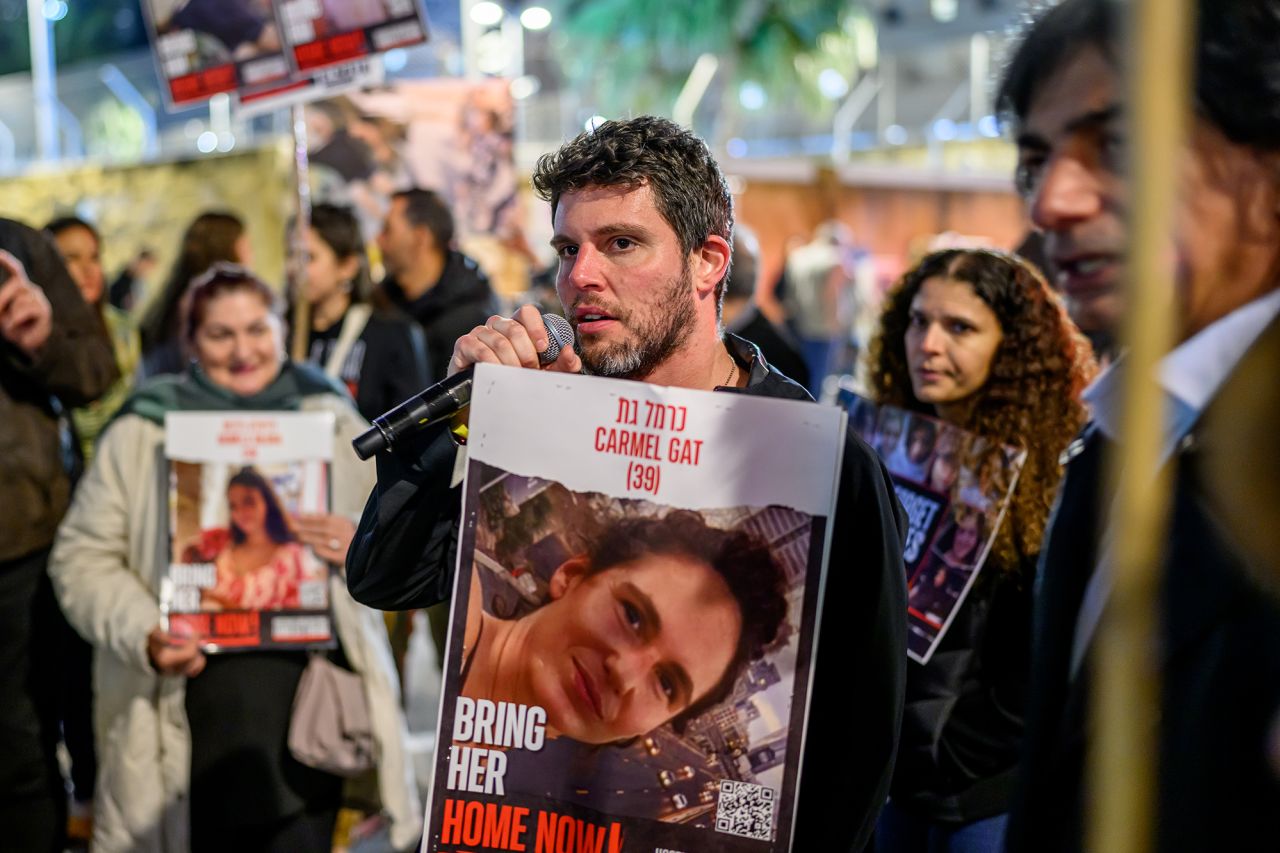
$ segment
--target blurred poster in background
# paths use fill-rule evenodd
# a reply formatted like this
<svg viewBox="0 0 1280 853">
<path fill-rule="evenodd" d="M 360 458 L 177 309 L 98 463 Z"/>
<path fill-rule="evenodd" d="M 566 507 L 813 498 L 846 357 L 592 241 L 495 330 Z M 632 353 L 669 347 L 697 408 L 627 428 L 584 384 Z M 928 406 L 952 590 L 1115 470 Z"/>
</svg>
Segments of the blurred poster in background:
<svg viewBox="0 0 1280 853">
<path fill-rule="evenodd" d="M 194 105 L 223 93 L 256 112 L 329 96 L 346 89 L 381 82 L 383 72 L 378 58 L 388 49 L 413 47 L 427 41 L 429 34 L 426 15 L 417 0 L 142 0 L 154 56 L 170 110 Z"/>
<path fill-rule="evenodd" d="M 291 83 L 291 68 L 284 52 L 271 0 L 141 0 L 167 105 L 171 109 L 194 105 L 218 94 L 241 94 L 265 91 Z"/>
<path fill-rule="evenodd" d="M 463 251 L 477 259 L 504 293 L 522 289 L 524 284 L 504 286 L 506 268 L 533 258 L 524 241 L 514 158 L 515 112 L 508 81 L 497 78 L 477 81 L 441 78 L 422 80 L 396 80 L 390 84 L 308 104 L 306 108 L 313 200 L 351 205 L 359 217 L 367 240 L 374 241 L 395 192 L 413 187 L 434 190 L 444 197 L 454 215 L 458 241 Z M 511 277 L 519 279 L 523 268 Z"/>
<path fill-rule="evenodd" d="M 971 434 L 933 417 L 888 406 L 880 407 L 853 392 L 851 385 L 840 387 L 837 403 L 849 413 L 849 427 L 877 452 L 890 472 L 896 492 L 909 518 L 909 529 L 903 545 L 908 585 L 908 654 L 911 659 L 926 664 L 940 643 L 978 576 L 992 546 L 1026 458 L 1026 451 Z"/>
<path fill-rule="evenodd" d="M 394 48 L 402 48 L 425 42 L 429 36 L 426 17 L 417 0 L 275 0 L 274 4 L 289 60 L 298 71 L 304 72 L 361 59 Z"/>
</svg>

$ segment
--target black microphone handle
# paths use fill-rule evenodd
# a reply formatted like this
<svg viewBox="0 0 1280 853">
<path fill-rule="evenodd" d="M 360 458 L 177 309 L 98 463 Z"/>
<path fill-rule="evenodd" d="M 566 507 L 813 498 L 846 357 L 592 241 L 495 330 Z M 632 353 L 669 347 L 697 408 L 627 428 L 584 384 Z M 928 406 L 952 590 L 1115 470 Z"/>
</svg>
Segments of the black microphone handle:
<svg viewBox="0 0 1280 853">
<path fill-rule="evenodd" d="M 367 460 L 380 451 L 389 449 L 404 436 L 418 431 L 432 423 L 455 414 L 470 403 L 473 367 L 468 367 L 433 385 L 373 420 L 373 426 L 352 441 L 353 447 L 360 460 Z M 562 317 L 552 314 L 543 314 L 542 319 L 548 335 L 548 346 L 538 355 L 541 365 L 554 363 L 564 347 L 572 346 L 573 332 L 568 322 Z"/>
<path fill-rule="evenodd" d="M 391 448 L 397 440 L 443 418 L 449 417 L 464 408 L 470 401 L 474 367 L 468 367 L 433 385 L 373 420 L 372 427 L 353 440 L 353 447 L 360 460 L 367 460 L 380 451 Z"/>
</svg>

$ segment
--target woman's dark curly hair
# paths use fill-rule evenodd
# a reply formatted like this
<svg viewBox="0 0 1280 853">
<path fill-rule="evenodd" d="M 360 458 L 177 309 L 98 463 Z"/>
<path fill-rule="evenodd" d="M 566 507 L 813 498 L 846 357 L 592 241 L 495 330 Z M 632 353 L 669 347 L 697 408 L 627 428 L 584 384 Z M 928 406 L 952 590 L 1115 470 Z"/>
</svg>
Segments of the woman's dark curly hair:
<svg viewBox="0 0 1280 853">
<path fill-rule="evenodd" d="M 880 328 L 870 347 L 870 379 L 876 403 L 934 415 L 933 407 L 916 399 L 910 379 L 905 345 L 912 302 L 925 281 L 934 277 L 968 284 L 998 317 L 1003 337 L 993 358 L 989 378 L 977 393 L 959 428 L 1028 451 L 1008 513 L 1008 521 L 999 529 L 990 559 L 1005 570 L 1016 571 L 1024 558 L 1037 554 L 1061 474 L 1060 455 L 1088 418 L 1078 396 L 1096 371 L 1091 346 L 1070 320 L 1059 299 L 1038 271 L 1016 256 L 989 250 L 954 249 L 931 253 L 906 273 L 885 299 Z"/>
<path fill-rule="evenodd" d="M 705 562 L 723 579 L 741 611 L 741 629 L 734 655 L 719 681 L 671 721 L 677 732 L 690 720 L 727 698 L 747 663 L 760 658 L 777 637 L 787 617 L 787 582 L 784 570 L 766 542 L 745 530 L 727 530 L 709 526 L 697 512 L 677 509 L 660 518 L 623 518 L 604 528 L 587 550 L 588 576 L 651 554 L 675 554 Z"/>
</svg>

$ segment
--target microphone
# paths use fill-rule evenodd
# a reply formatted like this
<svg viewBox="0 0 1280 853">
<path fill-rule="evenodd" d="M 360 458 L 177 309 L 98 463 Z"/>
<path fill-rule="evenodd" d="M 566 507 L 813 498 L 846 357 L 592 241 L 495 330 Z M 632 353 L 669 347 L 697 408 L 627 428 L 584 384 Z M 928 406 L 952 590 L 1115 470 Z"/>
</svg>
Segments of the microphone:
<svg viewBox="0 0 1280 853">
<path fill-rule="evenodd" d="M 396 442 L 446 418 L 451 417 L 470 403 L 474 367 L 468 367 L 433 385 L 373 420 L 372 427 L 352 441 L 356 455 L 362 460 L 367 460 L 380 451 L 391 449 Z M 548 347 L 538 356 L 541 364 L 546 365 L 555 361 L 565 347 L 571 347 L 574 336 L 571 326 L 563 317 L 553 314 L 543 314 L 542 319 L 548 335 Z"/>
</svg>

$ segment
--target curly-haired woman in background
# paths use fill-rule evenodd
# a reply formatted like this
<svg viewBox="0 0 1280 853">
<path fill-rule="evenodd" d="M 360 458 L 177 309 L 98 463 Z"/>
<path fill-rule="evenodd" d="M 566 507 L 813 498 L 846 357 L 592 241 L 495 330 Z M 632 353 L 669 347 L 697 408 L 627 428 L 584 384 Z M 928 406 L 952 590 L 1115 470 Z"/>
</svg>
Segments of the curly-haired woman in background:
<svg viewBox="0 0 1280 853">
<path fill-rule="evenodd" d="M 876 402 L 936 416 L 960 429 L 1027 450 L 1027 460 L 985 566 L 928 665 L 911 665 L 899 752 L 889 802 L 877 827 L 877 850 L 882 853 L 906 851 L 993 851 L 1001 849 L 1023 730 L 1022 715 L 1029 674 L 1031 585 L 1043 533 L 1061 474 L 1060 455 L 1087 418 L 1078 396 L 1094 371 L 1091 351 L 1040 274 L 1017 257 L 993 251 L 958 249 L 928 254 L 887 297 L 879 332 L 871 347 L 871 379 Z"/>
</svg>

